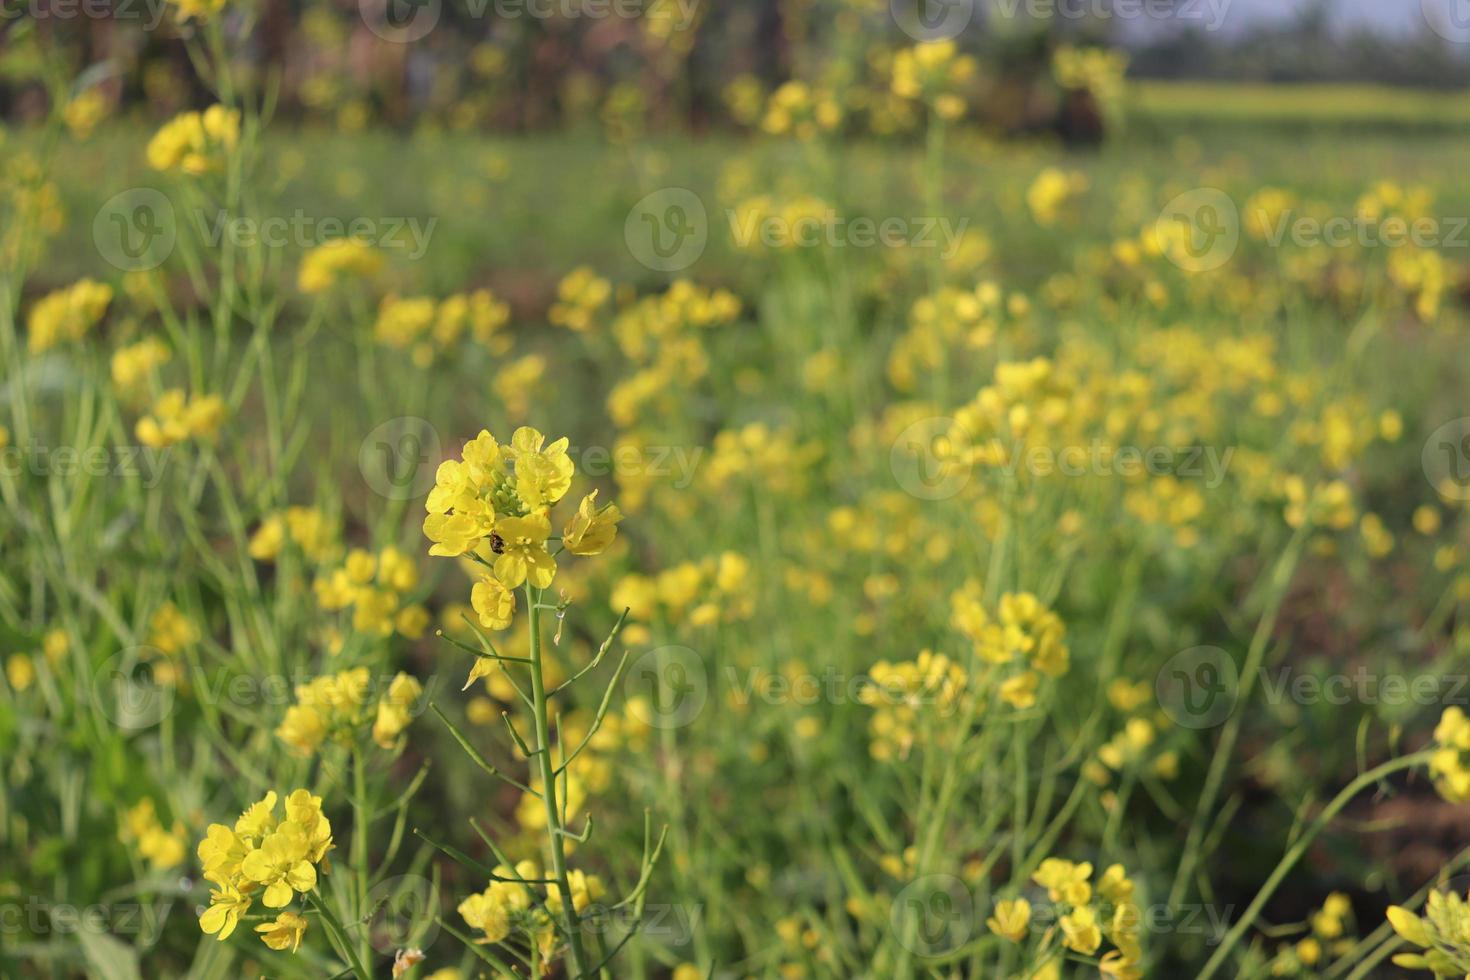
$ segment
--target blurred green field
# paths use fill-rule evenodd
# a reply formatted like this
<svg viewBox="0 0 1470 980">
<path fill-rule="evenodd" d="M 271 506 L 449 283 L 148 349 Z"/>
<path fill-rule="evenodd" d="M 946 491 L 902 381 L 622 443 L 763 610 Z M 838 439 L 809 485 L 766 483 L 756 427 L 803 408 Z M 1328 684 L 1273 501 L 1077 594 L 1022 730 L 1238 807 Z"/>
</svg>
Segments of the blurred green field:
<svg viewBox="0 0 1470 980">
<path fill-rule="evenodd" d="M 1117 136 L 1093 151 L 935 126 L 928 142 L 648 134 L 618 143 L 591 129 L 516 136 L 273 125 L 233 149 L 244 180 L 147 168 L 152 122 L 118 120 L 46 157 L 48 133 L 12 130 L 0 150 L 43 156 L 65 221 L 35 236 L 35 267 L 3 271 L 6 439 L 104 451 L 138 442 L 169 389 L 219 397 L 220 417 L 174 438 L 157 486 L 24 468 L 0 471 L 3 639 L 0 743 L 9 753 L 0 812 L 0 900 L 134 902 L 172 915 L 155 935 L 0 935 L 0 973 L 52 979 L 128 963 L 124 976 L 380 976 L 399 947 L 422 943 L 437 980 L 484 975 L 483 948 L 535 958 L 547 889 L 527 890 L 505 935 L 459 904 L 492 886 L 501 845 L 518 860 L 562 854 L 618 895 L 645 883 L 663 925 L 631 912 L 614 978 L 1083 977 L 1130 945 L 1129 901 L 1165 915 L 1127 962 L 1152 976 L 1365 977 L 1398 946 L 1384 914 L 1470 862 L 1444 773 L 1423 772 L 1442 703 L 1282 695 L 1281 677 L 1342 678 L 1355 671 L 1450 680 L 1470 661 L 1470 509 L 1430 484 L 1431 433 L 1465 412 L 1466 246 L 1325 248 L 1267 241 L 1268 211 L 1330 219 L 1370 210 L 1451 224 L 1470 213 L 1470 186 L 1458 180 L 1470 107 L 1381 90 L 1141 85 Z M 573 558 L 545 593 L 527 586 L 509 633 L 469 602 L 508 547 L 497 530 L 467 560 L 429 551 L 425 496 L 483 427 L 505 442 L 521 423 L 571 440 L 579 464 L 619 446 L 683 452 L 689 473 L 585 466 L 561 510 L 592 489 L 626 509 L 614 547 Z M 197 844 L 266 793 L 321 792 L 338 837 L 331 875 L 287 898 L 314 918 L 301 952 L 200 932 L 213 884 Z M 364 714 L 326 741 L 285 720 L 308 702 L 294 687 L 275 700 L 220 695 L 231 683 L 323 679 L 348 666 L 421 679 L 431 698 L 382 740 Z M 958 236 L 952 255 L 912 246 L 739 247 L 735 234 L 751 201 L 816 201 L 839 217 L 938 222 Z M 181 243 L 155 274 L 128 275 L 107 260 L 108 202 L 144 187 L 164 194 Z M 992 453 L 1106 447 L 1238 453 L 1213 482 L 1170 471 L 1065 473 Z M 171 643 L 164 718 L 129 728 L 96 689 L 130 633 Z M 1248 667 L 1241 711 L 1206 723 L 1160 694 L 1179 656 L 1207 646 Z M 545 691 L 529 700 L 506 677 L 541 674 L 544 632 L 559 750 L 609 724 L 577 770 L 576 820 L 550 833 L 534 787 L 553 741 Z M 708 244 L 689 265 L 661 270 L 640 248 L 639 201 L 677 188 L 694 193 Z M 764 696 L 756 681 L 900 678 L 933 650 L 961 670 L 958 715 L 921 669 L 900 698 Z M 1108 947 L 1046 926 L 1062 905 L 1038 869 L 1047 858 L 1095 865 Z M 1218 268 L 1192 269 L 1194 239 L 1169 240 L 1171 203 L 1205 191 L 1235 210 L 1239 242 Z M 326 221 L 396 235 L 327 288 L 306 290 L 297 277 L 335 234 Z M 76 337 L 37 343 L 32 313 L 84 276 L 112 291 Z M 212 242 L 233 193 L 239 212 L 287 225 L 283 246 Z M 507 311 L 482 334 L 436 330 L 453 301 L 484 287 Z M 460 690 L 474 657 L 472 631 L 483 622 L 511 659 Z M 1009 938 L 986 914 L 1013 895 L 1034 900 L 1038 921 Z M 700 699 L 689 718 L 657 715 L 669 687 L 696 678 Z M 496 486 L 496 521 L 521 521 L 535 510 L 505 484 Z M 164 815 L 150 854 L 130 827 L 140 804 Z M 606 664 L 592 654 L 624 608 L 636 609 Z M 396 881 L 422 891 L 421 903 L 380 915 Z M 138 372 L 118 371 L 154 340 L 168 355 Z M 936 494 L 927 478 L 960 467 L 963 484 Z M 657 828 L 669 828 L 661 864 L 644 864 Z M 377 602 L 423 614 L 407 629 Z M 946 915 L 956 893 L 975 905 L 965 920 Z M 610 668 L 620 654 L 644 666 L 628 679 Z M 406 460 L 407 484 L 385 482 L 383 469 Z M 1204 914 L 1213 932 L 1183 929 L 1181 915 Z M 389 555 L 408 585 L 382 584 Z M 560 677 L 597 670 L 563 695 Z M 1090 914 L 1093 888 L 1066 906 Z"/>
<path fill-rule="evenodd" d="M 802 144 L 747 139 L 733 134 L 647 137 L 634 147 L 611 145 L 596 131 L 511 136 L 379 131 L 356 133 L 278 127 L 267 131 L 261 153 L 260 215 L 317 221 L 411 219 L 432 232 L 422 261 L 393 249 L 408 287 L 431 291 L 457 288 L 467 282 L 491 282 L 544 297 L 564 269 L 585 263 L 627 280 L 652 278 L 624 244 L 623 227 L 630 208 L 643 195 L 665 187 L 685 187 L 698 194 L 710 217 L 709 245 L 694 272 L 728 282 L 750 281 L 757 265 L 733 246 L 729 211 L 741 194 L 763 185 L 798 187 L 814 157 Z M 944 216 L 1007 244 L 994 255 L 995 268 L 1017 286 L 1034 286 L 1060 267 L 1056 236 L 1040 232 L 1024 205 L 1025 191 L 1042 168 L 1058 167 L 1084 174 L 1094 187 L 1162 191 L 1217 185 L 1244 201 L 1257 185 L 1276 186 L 1315 201 L 1344 206 L 1386 172 L 1400 182 L 1432 185 L 1444 214 L 1470 213 L 1470 187 L 1443 180 L 1463 155 L 1463 138 L 1431 129 L 1408 134 L 1345 128 L 1238 129 L 1228 122 L 1257 123 L 1261 114 L 1290 105 L 1316 113 L 1315 100 L 1273 102 L 1271 91 L 1236 85 L 1220 100 L 1205 86 L 1142 86 L 1141 111 L 1172 123 L 1171 112 L 1203 125 L 1166 127 L 1164 139 L 1121 139 L 1095 151 L 1067 149 L 1051 141 L 1001 143 L 974 136 L 956 138 L 944 166 Z M 95 268 L 90 219 L 119 188 L 162 186 L 142 155 L 150 131 L 138 123 L 99 130 L 87 154 L 68 155 L 55 164 L 68 219 L 50 262 L 35 272 L 38 286 L 69 282 Z M 816 164 L 827 178 L 823 192 L 846 217 L 918 215 L 924 211 L 922 146 L 872 141 L 854 143 Z M 1106 195 L 1089 195 L 1069 227 L 1076 243 L 1112 231 L 1113 203 Z M 1317 118 L 1361 120 L 1349 90 L 1333 87 L 1320 96 L 1339 109 Z M 179 216 L 195 230 L 212 227 L 218 215 L 195 211 Z M 283 249 L 283 267 L 294 267 L 301 243 Z"/>
<path fill-rule="evenodd" d="M 1148 128 L 1229 126 L 1234 127 L 1292 127 L 1298 135 L 1315 130 L 1348 130 L 1346 138 L 1382 130 L 1409 132 L 1459 131 L 1470 124 L 1470 95 L 1454 91 L 1430 91 L 1371 85 L 1327 84 L 1262 84 L 1140 80 L 1129 84 L 1130 112 Z"/>
</svg>

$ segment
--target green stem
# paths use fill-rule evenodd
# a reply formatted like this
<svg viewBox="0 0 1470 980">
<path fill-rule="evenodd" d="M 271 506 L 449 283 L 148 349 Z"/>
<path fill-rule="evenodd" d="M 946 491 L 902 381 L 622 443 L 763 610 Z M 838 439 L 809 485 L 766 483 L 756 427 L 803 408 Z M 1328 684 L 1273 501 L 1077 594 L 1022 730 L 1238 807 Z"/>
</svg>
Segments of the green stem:
<svg viewBox="0 0 1470 980">
<path fill-rule="evenodd" d="M 1305 521 L 1288 542 L 1272 572 L 1266 608 L 1256 628 L 1240 675 L 1237 701 L 1216 747 L 1190 828 L 1179 866 L 1169 894 L 1169 906 L 1178 907 L 1201 855 L 1207 818 L 1212 815 L 1255 682 L 1259 674 L 1269 642 L 1308 533 L 1309 525 Z"/>
<path fill-rule="evenodd" d="M 356 884 L 356 908 L 358 936 L 358 956 L 366 963 L 371 963 L 373 958 L 368 917 L 369 876 L 367 847 L 368 841 L 368 813 L 365 770 L 361 749 L 354 748 L 352 758 L 354 786 L 353 791 L 354 826 L 353 830 L 352 851 Z"/>
<path fill-rule="evenodd" d="M 1286 876 L 1295 866 L 1318 835 L 1359 792 L 1393 773 L 1427 763 L 1432 755 L 1432 751 L 1422 751 L 1383 764 L 1359 776 L 1338 794 L 1285 854 L 1239 920 L 1233 926 L 1196 980 L 1209 980 L 1225 961 L 1230 952 L 1253 923 L 1266 903 Z"/>
<path fill-rule="evenodd" d="M 549 847 L 554 876 L 558 884 L 567 925 L 573 978 L 584 978 L 588 976 L 587 960 L 567 869 L 560 809 L 557 802 L 556 777 L 551 755 L 548 702 L 544 678 L 540 629 L 540 591 L 528 581 L 525 586 L 528 614 L 531 683 L 536 744 L 535 749 L 542 781 L 542 794 L 546 815 Z"/>
<path fill-rule="evenodd" d="M 329 938 L 347 962 L 354 976 L 361 980 L 371 980 L 370 975 L 352 948 L 351 943 L 340 921 L 320 897 L 314 893 L 307 893 L 306 897 L 311 905 L 318 911 L 329 934 Z"/>
</svg>

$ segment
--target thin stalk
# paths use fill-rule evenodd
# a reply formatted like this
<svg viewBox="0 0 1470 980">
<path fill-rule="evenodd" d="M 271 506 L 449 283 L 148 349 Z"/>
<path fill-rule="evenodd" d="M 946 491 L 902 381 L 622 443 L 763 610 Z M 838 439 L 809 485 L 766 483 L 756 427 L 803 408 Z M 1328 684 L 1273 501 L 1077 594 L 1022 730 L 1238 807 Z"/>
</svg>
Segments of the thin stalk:
<svg viewBox="0 0 1470 980">
<path fill-rule="evenodd" d="M 1266 607 L 1253 636 L 1240 676 L 1238 697 L 1215 750 L 1189 831 L 1179 866 L 1169 894 L 1169 906 L 1178 907 L 1200 858 L 1207 818 L 1213 813 L 1256 679 L 1259 674 L 1271 636 L 1302 551 L 1310 524 L 1305 521 L 1288 542 L 1272 572 Z"/>
<path fill-rule="evenodd" d="M 527 603 L 532 690 L 531 695 L 536 743 L 536 756 L 540 771 L 552 866 L 562 900 L 562 906 L 566 919 L 572 970 L 574 978 L 586 978 L 589 974 L 578 914 L 575 908 L 567 869 L 561 810 L 558 805 L 556 775 L 550 749 L 550 732 L 548 702 L 543 669 L 540 623 L 540 591 L 527 581 L 525 589 Z"/>
<path fill-rule="evenodd" d="M 367 855 L 369 811 L 367 800 L 365 769 L 361 750 L 354 747 L 352 759 L 354 787 L 353 794 L 354 826 L 352 848 L 356 888 L 356 905 L 358 921 L 358 956 L 364 963 L 371 964 L 373 955 L 367 921 L 368 913 L 369 875 Z"/>
<path fill-rule="evenodd" d="M 1240 918 L 1233 926 L 1196 980 L 1209 980 L 1223 964 L 1231 951 L 1254 921 L 1280 884 L 1295 866 L 1318 835 L 1359 792 L 1396 772 L 1426 764 L 1433 754 L 1432 749 L 1391 760 L 1359 776 L 1338 794 L 1285 854 Z"/>
</svg>

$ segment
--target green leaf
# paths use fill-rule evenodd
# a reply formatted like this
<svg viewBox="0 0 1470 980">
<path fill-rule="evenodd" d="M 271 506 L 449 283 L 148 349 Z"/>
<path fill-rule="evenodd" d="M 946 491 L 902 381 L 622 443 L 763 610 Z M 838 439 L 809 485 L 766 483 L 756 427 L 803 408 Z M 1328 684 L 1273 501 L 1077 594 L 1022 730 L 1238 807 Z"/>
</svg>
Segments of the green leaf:
<svg viewBox="0 0 1470 980">
<path fill-rule="evenodd" d="M 141 980 L 137 953 L 132 947 L 107 934 L 82 930 L 76 933 L 88 966 L 88 975 L 99 980 Z"/>
</svg>

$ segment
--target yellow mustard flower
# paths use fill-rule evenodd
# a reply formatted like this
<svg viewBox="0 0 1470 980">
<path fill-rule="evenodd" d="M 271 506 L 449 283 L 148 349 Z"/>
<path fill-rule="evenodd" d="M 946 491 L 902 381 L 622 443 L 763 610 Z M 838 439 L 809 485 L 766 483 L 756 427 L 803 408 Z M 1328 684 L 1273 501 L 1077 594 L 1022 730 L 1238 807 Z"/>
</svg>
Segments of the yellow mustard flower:
<svg viewBox="0 0 1470 980">
<path fill-rule="evenodd" d="M 1024 897 L 1011 900 L 1001 900 L 996 902 L 993 915 L 987 919 L 987 927 L 994 933 L 1012 942 L 1019 943 L 1023 941 L 1027 933 L 1031 915 L 1031 905 Z"/>
<path fill-rule="evenodd" d="M 615 540 L 617 530 L 616 525 L 622 520 L 622 514 L 616 504 L 610 503 L 600 508 L 595 505 L 598 491 L 594 490 L 582 499 L 578 511 L 563 528 L 563 542 L 569 552 L 585 557 L 600 554 Z"/>
<path fill-rule="evenodd" d="M 380 701 L 372 733 L 375 743 L 385 749 L 392 748 L 399 735 L 411 722 L 413 715 L 412 709 L 423 694 L 422 685 L 414 678 L 400 671 L 390 684 L 389 689 Z"/>
<path fill-rule="evenodd" d="M 268 947 L 278 950 L 289 950 L 293 953 L 297 952 L 308 925 L 308 920 L 294 912 L 280 912 L 274 921 L 255 925 L 255 931 L 260 934 L 262 940 Z"/>
</svg>

